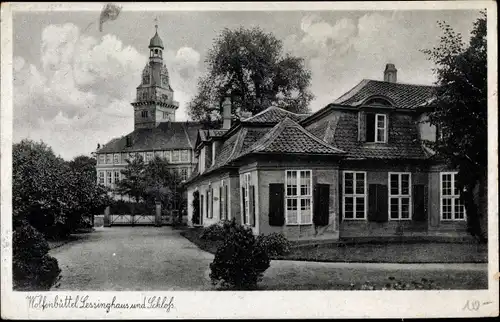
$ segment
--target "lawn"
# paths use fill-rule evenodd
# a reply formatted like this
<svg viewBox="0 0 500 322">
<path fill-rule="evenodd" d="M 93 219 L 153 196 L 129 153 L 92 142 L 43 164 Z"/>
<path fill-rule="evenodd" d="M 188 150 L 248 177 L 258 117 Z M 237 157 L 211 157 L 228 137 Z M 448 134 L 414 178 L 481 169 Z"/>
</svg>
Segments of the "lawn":
<svg viewBox="0 0 500 322">
<path fill-rule="evenodd" d="M 288 255 L 274 257 L 275 260 L 292 260 L 309 261 L 332 262 L 356 262 L 379 263 L 389 262 L 392 263 L 487 263 L 487 245 L 473 242 L 458 242 L 454 243 L 446 242 L 413 242 L 358 243 L 334 243 L 314 245 L 294 246 Z M 195 244 L 201 249 L 211 253 L 215 254 L 219 242 L 199 239 L 199 235 L 202 229 L 188 229 L 180 234 Z"/>
</svg>

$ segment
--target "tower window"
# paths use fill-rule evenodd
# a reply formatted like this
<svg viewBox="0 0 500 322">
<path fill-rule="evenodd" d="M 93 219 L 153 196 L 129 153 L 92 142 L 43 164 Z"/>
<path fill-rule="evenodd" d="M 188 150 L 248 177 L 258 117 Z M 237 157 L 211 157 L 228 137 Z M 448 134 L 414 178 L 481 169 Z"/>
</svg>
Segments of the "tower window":
<svg viewBox="0 0 500 322">
<path fill-rule="evenodd" d="M 155 49 L 155 55 L 158 55 L 158 49 Z"/>
<path fill-rule="evenodd" d="M 148 111 L 143 111 L 142 110 L 141 115 L 143 118 L 147 118 L 148 116 Z"/>
</svg>

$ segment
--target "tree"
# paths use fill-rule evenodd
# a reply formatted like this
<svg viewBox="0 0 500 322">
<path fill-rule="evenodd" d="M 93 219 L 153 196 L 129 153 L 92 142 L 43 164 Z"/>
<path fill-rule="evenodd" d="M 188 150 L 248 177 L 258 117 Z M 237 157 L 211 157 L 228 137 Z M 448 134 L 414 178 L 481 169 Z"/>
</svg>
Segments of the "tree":
<svg viewBox="0 0 500 322">
<path fill-rule="evenodd" d="M 96 165 L 97 161 L 94 157 L 90 157 L 83 155 L 81 155 L 76 157 L 68 163 L 70 168 L 77 173 L 86 174 L 93 176 L 95 182 L 97 180 Z"/>
<path fill-rule="evenodd" d="M 167 207 L 171 206 L 178 198 L 178 187 L 180 183 L 179 177 L 175 175 L 175 173 L 169 165 L 167 161 L 156 156 L 154 159 L 145 166 L 144 178 L 145 190 L 145 198 L 151 201 L 158 201 Z"/>
<path fill-rule="evenodd" d="M 449 25 L 443 22 L 438 23 L 443 32 L 439 45 L 430 50 L 422 51 L 438 66 L 433 70 L 437 76 L 437 89 L 434 104 L 435 108 L 429 115 L 430 123 L 437 126 L 442 136 L 437 142 L 427 143 L 436 152 L 437 156 L 445 160 L 452 166 L 458 169 L 457 181 L 466 209 L 469 233 L 483 241 L 485 237 L 481 230 L 480 217 L 487 214 L 479 210 L 481 206 L 477 197 L 474 192 L 479 188 L 479 195 L 486 193 L 487 164 L 487 51 L 486 28 L 486 13 L 481 11 L 481 15 L 474 24 L 470 40 L 468 46 L 463 42 L 461 34 L 454 32 Z"/>
<path fill-rule="evenodd" d="M 62 215 L 63 206 L 61 202 L 63 186 L 64 168 L 64 160 L 56 156 L 53 152 L 51 148 L 42 142 L 36 142 L 29 140 L 24 140 L 19 143 L 13 145 L 13 172 L 12 176 L 13 204 L 13 220 L 14 228 L 20 226 L 23 220 L 27 220 L 32 225 L 41 232 L 46 233 Z"/>
<path fill-rule="evenodd" d="M 64 177 L 66 187 L 70 187 L 64 195 L 66 198 L 67 213 L 66 220 L 66 225 L 69 231 L 81 226 L 85 219 L 93 219 L 94 215 L 101 213 L 110 201 L 107 188 L 97 183 L 96 163 L 96 159 L 85 156 L 78 156 L 66 164 L 66 174 Z"/>
<path fill-rule="evenodd" d="M 145 188 L 145 165 L 142 156 L 138 155 L 131 160 L 128 159 L 126 160 L 127 164 L 124 170 L 121 171 L 124 177 L 123 179 L 118 182 L 117 187 L 117 192 L 123 195 L 128 195 L 134 198 L 137 204 L 139 203 L 144 194 Z"/>
<path fill-rule="evenodd" d="M 266 33 L 259 28 L 245 29 L 241 27 L 236 30 L 224 29 L 215 42 L 206 59 L 209 72 L 198 81 L 198 93 L 189 105 L 189 114 L 191 118 L 198 121 L 213 122 L 220 122 L 222 103 L 226 96 L 230 96 L 233 104 L 232 114 L 239 118 L 242 110 L 256 114 L 272 104 L 293 112 L 307 112 L 309 103 L 313 97 L 312 93 L 308 90 L 310 84 L 311 74 L 304 65 L 303 59 L 283 53 L 283 43 L 270 33 Z"/>
<path fill-rule="evenodd" d="M 24 220 L 48 237 L 65 237 L 75 229 L 81 226 L 84 218 L 100 212 L 107 202 L 107 190 L 97 184 L 95 170 L 92 166 L 93 162 L 90 158 L 79 157 L 72 161 L 66 162 L 61 158 L 56 156 L 50 147 L 42 142 L 35 142 L 27 139 L 13 145 L 13 220 L 14 228 L 22 225 Z"/>
</svg>

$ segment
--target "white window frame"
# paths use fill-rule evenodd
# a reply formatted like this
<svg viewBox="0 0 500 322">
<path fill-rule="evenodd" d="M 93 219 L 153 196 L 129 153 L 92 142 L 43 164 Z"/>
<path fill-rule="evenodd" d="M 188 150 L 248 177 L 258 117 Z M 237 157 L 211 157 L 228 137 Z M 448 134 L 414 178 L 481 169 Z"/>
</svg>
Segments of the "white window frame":
<svg viewBox="0 0 500 322">
<path fill-rule="evenodd" d="M 189 162 L 189 150 L 180 150 L 180 154 L 179 156 L 180 162 Z M 185 158 L 182 157 L 184 156 Z"/>
<path fill-rule="evenodd" d="M 99 184 L 104 185 L 105 185 L 106 180 L 106 176 L 105 171 L 99 171 L 99 175 L 98 180 Z"/>
<path fill-rule="evenodd" d="M 245 210 L 245 216 L 241 219 L 243 219 L 243 224 L 246 225 L 250 225 L 250 207 L 249 192 L 249 188 L 251 185 L 251 173 L 249 172 L 243 174 L 243 182 L 245 190 L 245 193 L 242 199 L 243 201 L 243 206 Z"/>
<path fill-rule="evenodd" d="M 112 171 L 106 171 L 106 183 L 107 185 L 111 185 L 113 182 L 113 175 Z"/>
<path fill-rule="evenodd" d="M 106 164 L 113 164 L 113 154 L 106 154 Z"/>
<path fill-rule="evenodd" d="M 118 170 L 114 170 L 113 173 L 113 183 L 116 184 L 120 181 L 120 171 Z"/>
<path fill-rule="evenodd" d="M 440 221 L 466 221 L 467 217 L 465 206 L 466 205 L 462 204 L 464 216 L 464 218 L 456 218 L 455 210 L 455 206 L 456 200 L 459 200 L 461 194 L 455 195 L 455 190 L 456 176 L 458 172 L 454 171 L 450 171 L 446 172 L 440 172 Z M 452 201 L 451 205 L 452 207 L 451 219 L 447 219 L 443 218 L 443 199 L 451 199 Z M 452 195 L 443 195 L 443 175 L 451 175 L 451 189 Z"/>
<path fill-rule="evenodd" d="M 367 219 L 367 171 L 343 171 L 342 188 L 342 214 L 343 220 L 346 220 L 361 221 L 359 220 L 366 221 Z M 356 202 L 357 198 L 364 198 L 364 218 L 356 218 Z M 353 175 L 353 194 L 346 194 L 345 190 L 346 184 L 345 185 L 346 180 L 345 176 L 348 172 Z M 353 198 L 353 218 L 345 218 L 345 212 L 346 198 Z M 363 174 L 364 178 L 364 193 L 360 194 L 356 193 L 356 178 L 357 174 Z"/>
<path fill-rule="evenodd" d="M 409 172 L 389 172 L 388 175 L 388 221 L 403 221 L 412 220 L 412 207 L 413 203 L 412 202 L 412 174 Z M 409 198 L 409 218 L 402 218 L 402 201 L 401 203 L 402 198 Z M 399 189 L 398 194 L 393 195 L 391 188 L 391 175 L 398 175 L 398 185 Z M 398 218 L 391 218 L 391 199 L 398 199 Z M 408 194 L 401 194 L 402 188 L 402 175 L 409 175 L 409 181 Z"/>
<path fill-rule="evenodd" d="M 387 141 L 387 116 L 384 114 L 375 114 L 375 131 L 374 142 L 377 143 L 386 143 Z M 383 140 L 379 140 L 378 137 L 378 130 L 383 129 L 384 135 Z M 378 120 L 379 116 L 383 117 L 383 120 L 384 126 L 379 128 L 378 125 Z"/>
<path fill-rule="evenodd" d="M 164 150 L 164 158 L 169 164 L 171 161 L 171 152 L 170 150 L 166 150 L 165 152 Z"/>
<path fill-rule="evenodd" d="M 145 152 L 145 162 L 148 163 L 152 161 L 154 157 L 154 152 L 150 151 L 149 152 Z"/>
<path fill-rule="evenodd" d="M 106 155 L 104 154 L 99 154 L 99 164 L 105 164 L 106 162 Z"/>
<path fill-rule="evenodd" d="M 116 164 L 120 164 L 120 154 L 116 153 L 113 156 L 113 163 Z"/>
<path fill-rule="evenodd" d="M 312 181 L 313 181 L 311 169 L 298 169 L 296 170 L 285 170 L 285 196 L 284 200 L 285 216 L 285 222 L 288 226 L 311 225 L 313 222 L 313 210 Z M 297 223 L 290 223 L 288 217 L 287 200 L 296 200 L 297 204 Z M 301 200 L 310 200 L 310 222 L 302 222 Z M 295 184 L 297 193 L 296 195 L 288 195 L 288 172 L 295 172 L 297 176 Z M 302 195 L 301 188 L 301 172 L 308 172 L 310 180 L 309 185 L 309 194 Z"/>
<path fill-rule="evenodd" d="M 184 167 L 182 168 L 180 168 L 180 178 L 182 181 L 187 180 L 189 174 L 188 173 L 188 168 Z"/>
<path fill-rule="evenodd" d="M 180 161 L 180 150 L 172 150 L 171 157 L 171 162 L 174 163 L 179 163 Z M 174 160 L 174 155 L 177 154 L 177 158 L 178 159 Z"/>
</svg>

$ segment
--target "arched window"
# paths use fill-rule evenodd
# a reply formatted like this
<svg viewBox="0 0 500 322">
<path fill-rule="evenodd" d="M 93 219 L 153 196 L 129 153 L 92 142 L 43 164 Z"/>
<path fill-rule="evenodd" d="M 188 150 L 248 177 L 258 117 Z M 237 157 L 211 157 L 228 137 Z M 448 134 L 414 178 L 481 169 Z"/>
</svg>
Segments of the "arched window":
<svg viewBox="0 0 500 322">
<path fill-rule="evenodd" d="M 158 55 L 158 49 L 155 49 L 155 55 Z"/>
</svg>

